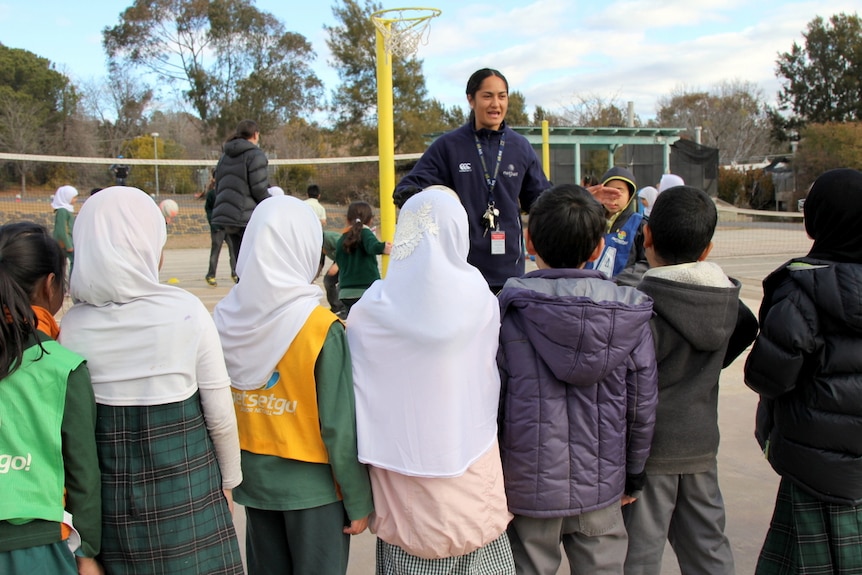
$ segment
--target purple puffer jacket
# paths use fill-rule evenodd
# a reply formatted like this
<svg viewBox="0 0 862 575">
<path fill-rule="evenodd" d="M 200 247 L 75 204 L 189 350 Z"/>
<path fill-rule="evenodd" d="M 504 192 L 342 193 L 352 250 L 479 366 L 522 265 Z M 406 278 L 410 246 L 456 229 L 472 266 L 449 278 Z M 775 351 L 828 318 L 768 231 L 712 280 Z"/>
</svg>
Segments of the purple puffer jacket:
<svg viewBox="0 0 862 575">
<path fill-rule="evenodd" d="M 634 288 L 619 287 L 594 270 L 554 269 L 537 271 L 509 281 L 499 295 L 502 321 L 498 359 L 502 381 L 500 416 L 500 443 L 508 502 L 511 513 L 533 517 L 567 517 L 617 504 L 624 491 L 626 473 L 642 473 L 651 446 L 657 397 L 657 377 L 654 344 L 649 322 L 652 315 L 652 299 Z"/>
</svg>

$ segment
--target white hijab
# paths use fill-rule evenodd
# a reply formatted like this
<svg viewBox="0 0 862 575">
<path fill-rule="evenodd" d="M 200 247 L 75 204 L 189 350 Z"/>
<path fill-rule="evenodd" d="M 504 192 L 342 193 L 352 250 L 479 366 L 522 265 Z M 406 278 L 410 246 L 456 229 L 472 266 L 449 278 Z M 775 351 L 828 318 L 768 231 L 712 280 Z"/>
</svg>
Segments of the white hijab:
<svg viewBox="0 0 862 575">
<path fill-rule="evenodd" d="M 52 199 L 52 209 L 65 209 L 71 212 L 74 212 L 74 205 L 71 203 L 73 198 L 78 195 L 77 189 L 69 185 L 65 185 L 58 188 Z"/>
<path fill-rule="evenodd" d="M 409 199 L 401 210 L 386 278 L 375 282 L 349 312 L 347 334 L 352 357 L 356 402 L 359 461 L 410 476 L 437 477 L 459 477 L 495 443 L 500 380 L 496 362 L 500 323 L 499 305 L 479 271 L 466 262 L 469 248 L 467 214 L 452 190 L 434 185 Z"/>
<path fill-rule="evenodd" d="M 660 193 L 667 189 L 672 187 L 684 185 L 684 181 L 682 177 L 674 174 L 662 174 L 658 187 L 658 192 Z"/>
<path fill-rule="evenodd" d="M 641 189 L 638 193 L 638 198 L 642 198 L 646 199 L 647 203 L 643 210 L 644 216 L 649 216 L 657 198 L 659 194 L 658 190 L 654 187 L 648 186 Z"/>
<path fill-rule="evenodd" d="M 317 273 L 322 249 L 322 230 L 320 221 L 308 205 L 293 196 L 273 196 L 255 209 L 244 234 L 236 270 L 241 279 L 215 307 L 214 317 L 221 340 L 229 375 L 234 387 L 245 390 L 257 388 L 265 384 L 276 366 L 316 306 L 320 305 L 322 290 L 312 283 Z"/>
<path fill-rule="evenodd" d="M 76 258 L 71 277 L 71 294 L 76 303 L 63 317 L 60 337 L 63 344 L 87 358 L 97 402 L 113 405 L 153 405 L 188 399 L 198 388 L 227 383 L 224 368 L 201 372 L 198 356 L 218 349 L 217 337 L 209 314 L 199 299 L 185 290 L 159 282 L 159 264 L 167 235 L 165 220 L 153 199 L 137 188 L 114 186 L 96 193 L 82 206 L 73 231 Z"/>
</svg>

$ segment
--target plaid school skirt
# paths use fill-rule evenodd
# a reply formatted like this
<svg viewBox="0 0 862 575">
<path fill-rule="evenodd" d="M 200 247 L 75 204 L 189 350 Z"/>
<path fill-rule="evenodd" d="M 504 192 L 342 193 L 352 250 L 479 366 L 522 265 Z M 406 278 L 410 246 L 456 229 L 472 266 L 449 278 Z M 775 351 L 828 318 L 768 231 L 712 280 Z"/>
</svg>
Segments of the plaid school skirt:
<svg viewBox="0 0 862 575">
<path fill-rule="evenodd" d="M 163 405 L 120 407 L 97 405 L 97 444 L 102 481 L 103 528 L 100 560 L 111 574 L 243 574 L 241 558 L 232 520 L 221 486 L 221 475 L 196 394 L 187 400 Z"/>
<path fill-rule="evenodd" d="M 755 571 L 756 575 L 862 575 L 862 506 L 852 507 L 821 502 L 783 477 L 780 484 L 773 516 Z"/>
<path fill-rule="evenodd" d="M 503 532 L 499 538 L 468 554 L 456 557 L 436 559 L 425 559 L 409 554 L 400 547 L 385 542 L 378 537 L 376 547 L 376 575 L 515 575 L 515 568 L 507 533 Z"/>
</svg>

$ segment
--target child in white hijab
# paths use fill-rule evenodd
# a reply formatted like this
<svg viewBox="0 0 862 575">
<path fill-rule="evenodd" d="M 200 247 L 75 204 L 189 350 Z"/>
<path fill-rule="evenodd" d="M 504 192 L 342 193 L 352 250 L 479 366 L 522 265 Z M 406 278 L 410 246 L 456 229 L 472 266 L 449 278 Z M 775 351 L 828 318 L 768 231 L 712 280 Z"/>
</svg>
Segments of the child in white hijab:
<svg viewBox="0 0 862 575">
<path fill-rule="evenodd" d="M 97 406 L 96 434 L 102 479 L 103 527 L 100 560 L 108 572 L 219 573 L 242 575 L 242 564 L 231 515 L 231 490 L 242 481 L 235 413 L 217 332 L 209 312 L 197 297 L 182 289 L 159 283 L 159 269 L 166 236 L 166 221 L 153 199 L 137 188 L 116 186 L 90 197 L 81 209 L 74 232 L 78 258 L 71 277 L 71 294 L 76 303 L 63 317 L 59 342 L 87 359 Z"/>
<path fill-rule="evenodd" d="M 506 531 L 511 516 L 507 509 L 497 437 L 497 414 L 501 383 L 496 362 L 500 321 L 499 306 L 478 269 L 467 263 L 469 242 L 467 214 L 454 192 L 442 186 L 432 186 L 411 197 L 401 208 L 386 279 L 375 281 L 351 310 L 347 333 L 353 359 L 360 461 L 369 463 L 375 504 L 371 525 L 377 536 L 377 573 L 515 573 Z"/>
<path fill-rule="evenodd" d="M 286 572 L 335 575 L 346 572 L 351 535 L 363 532 L 373 507 L 367 470 L 357 460 L 352 371 L 343 325 L 330 310 L 321 306 L 322 290 L 312 283 L 318 270 L 323 238 L 320 221 L 309 206 L 293 196 L 273 196 L 254 210 L 246 229 L 236 268 L 241 280 L 215 308 L 214 313 L 232 383 L 240 435 L 244 481 L 236 491 L 236 500 L 245 506 L 247 519 L 247 551 L 249 575 L 272 572 L 275 565 Z"/>
<path fill-rule="evenodd" d="M 652 186 L 648 186 L 641 189 L 638 193 L 639 202 L 641 203 L 644 217 L 649 217 L 653 206 L 659 194 L 658 190 Z"/>
<path fill-rule="evenodd" d="M 74 260 L 74 251 L 72 234 L 74 223 L 74 207 L 78 194 L 77 189 L 69 185 L 65 185 L 58 188 L 52 199 L 52 207 L 55 213 L 53 236 L 58 242 L 69 260 L 70 264 L 70 270 Z"/>
</svg>

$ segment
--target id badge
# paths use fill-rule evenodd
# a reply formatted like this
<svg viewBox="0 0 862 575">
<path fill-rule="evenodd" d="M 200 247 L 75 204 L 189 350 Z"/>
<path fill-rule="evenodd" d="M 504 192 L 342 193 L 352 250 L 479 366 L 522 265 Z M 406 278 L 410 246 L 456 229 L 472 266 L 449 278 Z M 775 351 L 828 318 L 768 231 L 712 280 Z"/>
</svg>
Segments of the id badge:
<svg viewBox="0 0 862 575">
<path fill-rule="evenodd" d="M 491 255 L 505 255 L 505 231 L 492 231 L 491 234 Z"/>
</svg>

